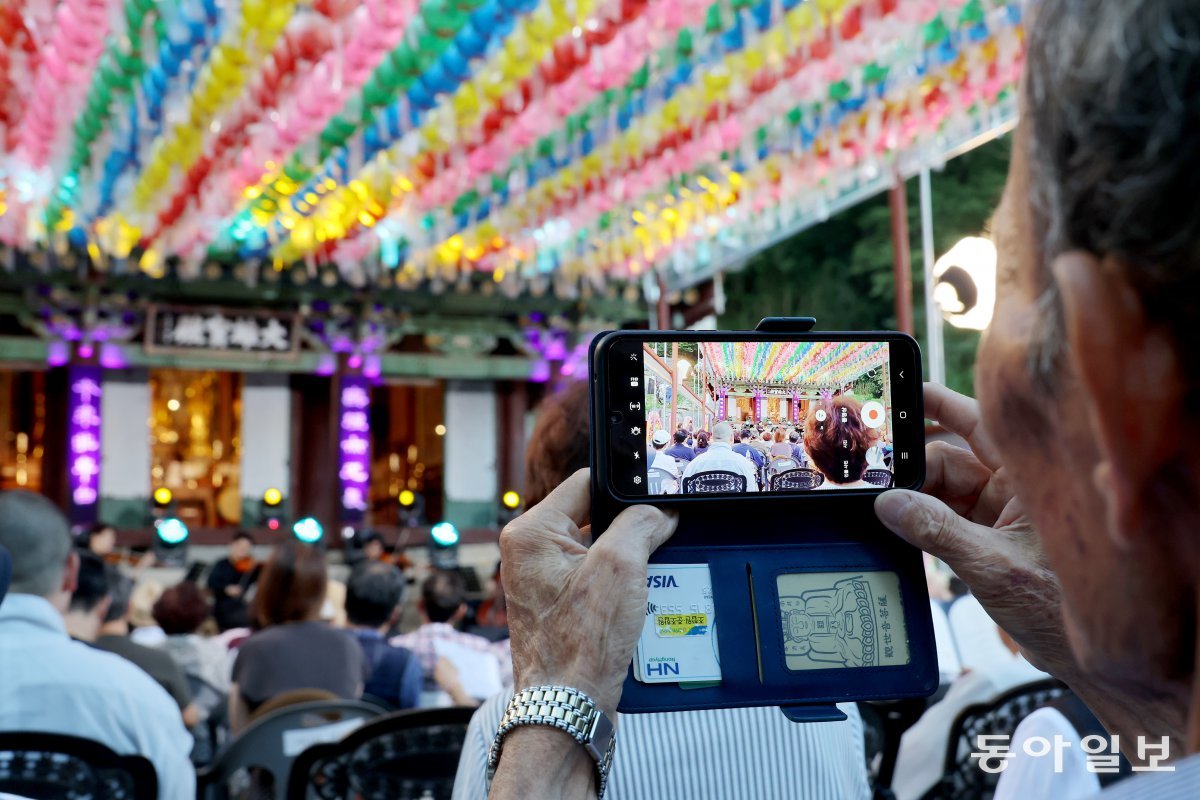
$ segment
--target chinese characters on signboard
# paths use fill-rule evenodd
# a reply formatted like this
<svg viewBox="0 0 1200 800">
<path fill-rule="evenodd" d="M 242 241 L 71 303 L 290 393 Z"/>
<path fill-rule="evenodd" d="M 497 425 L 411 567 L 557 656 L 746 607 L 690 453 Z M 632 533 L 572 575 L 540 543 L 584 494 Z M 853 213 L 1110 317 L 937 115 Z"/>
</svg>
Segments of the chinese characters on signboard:
<svg viewBox="0 0 1200 800">
<path fill-rule="evenodd" d="M 189 311 L 159 308 L 152 315 L 147 343 L 151 347 L 185 349 L 203 349 L 235 353 L 269 353 L 284 354 L 294 352 L 296 343 L 294 320 L 288 317 L 265 316 L 260 314 Z"/>
<path fill-rule="evenodd" d="M 341 496 L 342 519 L 346 522 L 358 522 L 362 520 L 368 503 L 370 475 L 370 435 L 369 412 L 370 408 L 369 383 L 367 379 L 359 376 L 345 376 L 341 381 L 339 412 L 339 473 Z"/>
<path fill-rule="evenodd" d="M 69 372 L 68 425 L 68 483 L 73 522 L 94 521 L 99 497 L 99 481 L 101 457 L 101 418 L 102 372 L 98 366 L 73 366 Z"/>
</svg>

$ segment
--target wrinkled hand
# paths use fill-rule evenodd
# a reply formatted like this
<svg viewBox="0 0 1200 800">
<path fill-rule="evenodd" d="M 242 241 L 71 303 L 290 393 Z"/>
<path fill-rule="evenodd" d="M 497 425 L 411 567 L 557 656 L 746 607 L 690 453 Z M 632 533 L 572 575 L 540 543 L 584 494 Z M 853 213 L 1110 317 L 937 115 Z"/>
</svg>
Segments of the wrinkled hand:
<svg viewBox="0 0 1200 800">
<path fill-rule="evenodd" d="M 921 493 L 903 490 L 888 491 L 876 498 L 875 509 L 880 520 L 909 543 L 945 561 L 968 586 L 995 622 L 1017 641 L 1026 657 L 1039 668 L 1069 680 L 1077 668 L 1063 628 L 1059 582 L 1047 563 L 1035 529 L 1014 494 L 995 447 L 982 426 L 977 402 L 937 384 L 924 384 L 925 414 L 968 442 L 970 451 L 939 441 L 926 446 L 926 482 Z"/>
<path fill-rule="evenodd" d="M 676 518 L 648 505 L 633 506 L 621 513 L 589 549 L 590 529 L 587 525 L 590 501 L 588 470 L 580 470 L 535 507 L 508 525 L 500 536 L 502 580 L 505 585 L 516 689 L 539 684 L 564 684 L 587 693 L 613 719 L 635 643 L 643 627 L 647 594 L 646 578 L 648 557 L 675 532 Z"/>
</svg>

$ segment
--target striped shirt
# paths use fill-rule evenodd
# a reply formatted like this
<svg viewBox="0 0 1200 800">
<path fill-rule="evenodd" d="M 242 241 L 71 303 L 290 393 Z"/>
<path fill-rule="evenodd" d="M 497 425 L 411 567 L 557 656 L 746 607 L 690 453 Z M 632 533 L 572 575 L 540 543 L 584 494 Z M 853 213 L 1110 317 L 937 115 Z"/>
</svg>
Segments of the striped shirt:
<svg viewBox="0 0 1200 800">
<path fill-rule="evenodd" d="M 490 654 L 496 658 L 503 686 L 510 687 L 512 682 L 511 646 L 508 639 L 494 643 L 483 637 L 459 631 L 450 624 L 442 622 L 434 623 L 425 623 L 414 631 L 392 637 L 388 643 L 394 647 L 404 647 L 416 655 L 421 665 L 426 689 L 432 690 L 437 688 L 433 677 L 438 658 L 435 642 L 439 640 L 449 641 L 482 654 Z"/>
<path fill-rule="evenodd" d="M 848 715 L 847 721 L 797 724 L 786 719 L 777 707 L 762 707 L 621 715 L 606 800 L 632 800 L 652 797 L 727 800 L 771 800 L 789 798 L 800 800 L 869 800 L 871 795 L 866 774 L 862 724 L 856 705 L 846 703 L 838 707 Z M 492 697 L 473 715 L 463 747 L 453 792 L 453 800 L 484 800 L 486 796 L 486 764 L 488 748 L 512 693 L 507 691 Z"/>
</svg>

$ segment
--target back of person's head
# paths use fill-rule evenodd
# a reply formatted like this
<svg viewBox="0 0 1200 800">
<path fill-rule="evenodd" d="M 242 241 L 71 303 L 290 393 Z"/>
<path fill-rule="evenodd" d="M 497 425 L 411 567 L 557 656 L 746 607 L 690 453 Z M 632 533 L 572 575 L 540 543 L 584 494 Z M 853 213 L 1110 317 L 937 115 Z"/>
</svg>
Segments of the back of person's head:
<svg viewBox="0 0 1200 800">
<path fill-rule="evenodd" d="M 793 429 L 788 433 L 788 440 L 793 444 L 797 444 L 800 440 L 800 434 L 797 430 Z"/>
<path fill-rule="evenodd" d="M 714 426 L 713 434 L 713 438 L 719 441 L 726 442 L 732 442 L 733 438 L 733 430 L 731 425 L 727 422 L 721 421 Z"/>
<path fill-rule="evenodd" d="M 782 428 L 777 428 L 774 433 L 774 443 L 784 443 L 786 436 L 785 430 Z"/>
<path fill-rule="evenodd" d="M 748 429 L 743 429 L 740 434 L 739 437 L 742 442 L 748 442 L 753 440 L 753 435 Z"/>
<path fill-rule="evenodd" d="M 155 620 L 167 635 L 194 634 L 210 615 L 211 611 L 208 600 L 203 591 L 194 581 L 183 581 L 165 590 L 154 605 L 152 611 Z"/>
<path fill-rule="evenodd" d="M 277 546 L 268 560 L 258 581 L 254 607 L 255 616 L 261 627 L 317 619 L 325 599 L 328 578 L 324 554 L 318 549 L 292 540 Z"/>
<path fill-rule="evenodd" d="M 861 415 L 861 403 L 852 397 L 844 395 L 826 397 L 814 404 L 810 412 L 804 439 L 805 447 L 813 463 L 827 479 L 835 483 L 851 483 L 861 479 L 867 468 L 867 451 L 875 441 L 876 433 L 864 424 Z M 823 409 L 825 413 L 825 420 L 817 420 L 816 415 Z"/>
<path fill-rule="evenodd" d="M 0 545 L 8 550 L 12 559 L 12 577 L 9 591 L 46 597 L 56 594 L 62 587 L 67 562 L 72 550 L 70 527 L 66 517 L 45 497 L 23 490 L 0 491 Z"/>
<path fill-rule="evenodd" d="M 422 600 L 424 612 L 431 622 L 447 622 L 454 618 L 466 601 L 466 587 L 464 578 L 459 572 L 448 570 L 436 570 L 422 583 Z"/>
<path fill-rule="evenodd" d="M 107 564 L 97 555 L 88 551 L 79 551 L 80 562 L 75 589 L 70 599 L 69 610 L 90 615 L 110 594 L 110 580 L 111 574 Z"/>
<path fill-rule="evenodd" d="M 707 431 L 701 431 L 696 434 L 696 449 L 706 449 L 710 444 L 710 437 Z"/>
<path fill-rule="evenodd" d="M 565 479 L 579 470 L 587 467 L 589 462 L 588 423 L 589 416 L 587 382 L 580 381 L 571 383 L 557 393 L 549 396 L 541 403 L 526 453 L 526 508 L 531 508 L 543 499 Z"/>
<path fill-rule="evenodd" d="M 681 428 L 675 432 L 674 436 L 674 440 L 675 444 L 682 444 L 686 441 L 687 437 L 687 433 Z"/>
<path fill-rule="evenodd" d="M 361 564 L 353 571 L 347 584 L 345 611 L 349 624 L 377 628 L 390 622 L 394 614 L 403 601 L 405 584 L 404 576 L 398 568 L 390 564 L 376 561 Z"/>
<path fill-rule="evenodd" d="M 117 569 L 109 566 L 109 595 L 111 599 L 108 609 L 103 620 L 105 624 L 124 619 L 129 615 L 131 599 L 134 587 L 134 580 L 120 573 Z"/>
</svg>

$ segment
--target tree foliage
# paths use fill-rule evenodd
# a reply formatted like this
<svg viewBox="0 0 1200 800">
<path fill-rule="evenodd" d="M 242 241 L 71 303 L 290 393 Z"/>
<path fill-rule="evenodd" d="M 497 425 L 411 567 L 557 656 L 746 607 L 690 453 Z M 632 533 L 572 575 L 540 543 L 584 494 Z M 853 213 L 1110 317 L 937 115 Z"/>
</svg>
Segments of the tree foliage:
<svg viewBox="0 0 1200 800">
<path fill-rule="evenodd" d="M 814 315 L 822 328 L 828 330 L 894 329 L 896 325 L 890 214 L 886 195 L 880 194 L 751 258 L 742 271 L 725 275 L 726 309 L 719 322 L 723 329 L 753 328 L 763 316 Z M 1010 143 L 1006 136 L 950 161 L 931 177 L 935 253 L 942 254 L 964 235 L 980 235 L 1000 198 L 1007 170 Z M 944 325 L 947 383 L 957 390 L 972 394 L 974 357 L 979 335 Z M 923 273 L 918 180 L 907 181 L 908 209 L 916 338 L 925 348 L 925 325 L 923 301 Z"/>
</svg>

